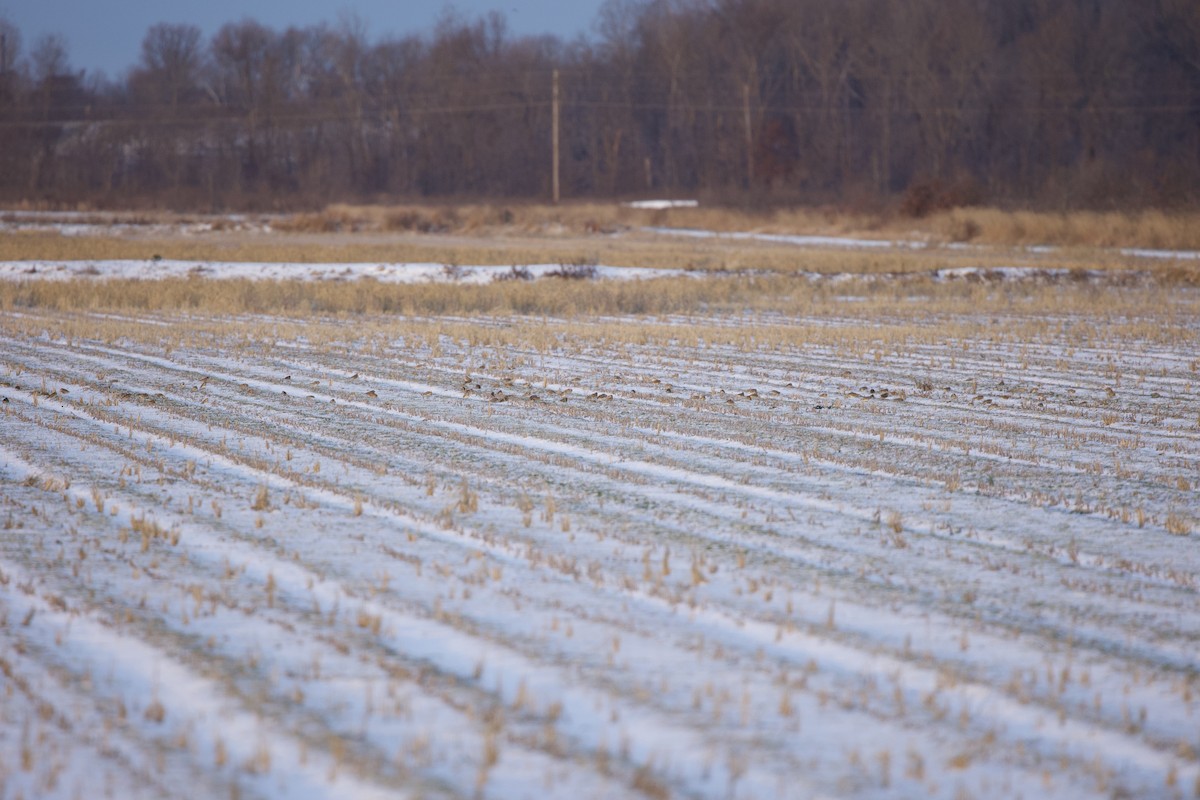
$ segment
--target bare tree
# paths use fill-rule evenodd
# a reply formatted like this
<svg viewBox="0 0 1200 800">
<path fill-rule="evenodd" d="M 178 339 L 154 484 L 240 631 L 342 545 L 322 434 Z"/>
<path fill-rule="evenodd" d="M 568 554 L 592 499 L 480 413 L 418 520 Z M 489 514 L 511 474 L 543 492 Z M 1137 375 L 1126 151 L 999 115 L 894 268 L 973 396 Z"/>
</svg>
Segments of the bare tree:
<svg viewBox="0 0 1200 800">
<path fill-rule="evenodd" d="M 67 74 L 69 67 L 68 48 L 65 38 L 58 34 L 46 34 L 38 39 L 31 54 L 32 76 L 37 83 L 42 84 L 53 78 Z"/>
<path fill-rule="evenodd" d="M 214 91 L 221 105 L 241 118 L 245 129 L 229 128 L 225 146 L 230 151 L 238 154 L 240 163 L 232 176 L 241 191 L 255 191 L 270 182 L 275 153 L 278 116 L 287 97 L 290 78 L 296 74 L 291 62 L 299 59 L 299 42 L 296 34 L 282 36 L 250 18 L 222 27 L 215 35 L 210 46 L 214 64 Z"/>
<path fill-rule="evenodd" d="M 20 55 L 22 40 L 20 30 L 5 16 L 0 13 L 0 75 L 6 75 L 15 71 Z"/>
<path fill-rule="evenodd" d="M 943 204 L 979 198 L 1072 205 L 1200 202 L 1200 4 L 1186 0 L 682 0 L 608 0 L 597 19 L 596 38 L 565 43 L 552 37 L 511 37 L 500 15 L 471 19 L 448 12 L 431 34 L 372 43 L 362 22 L 345 16 L 337 24 L 276 30 L 249 19 L 225 25 L 207 44 L 193 26 L 158 24 L 145 33 L 139 65 L 114 87 L 88 82 L 71 69 L 63 38 L 50 36 L 23 50 L 17 28 L 0 19 L 0 196 L 16 199 L 95 192 L 188 205 L 299 205 L 387 196 L 548 197 L 551 74 L 560 74 L 561 175 L 567 196 L 618 196 L 655 190 L 772 202 L 885 202 L 898 195 L 924 197 L 938 181 L 953 188 L 932 199 Z"/>
<path fill-rule="evenodd" d="M 140 66 L 130 78 L 136 91 L 147 100 L 163 104 L 173 109 L 192 98 L 199 90 L 199 79 L 204 63 L 204 53 L 201 43 L 201 30 L 195 25 L 159 24 L 149 28 L 143 40 Z"/>
</svg>

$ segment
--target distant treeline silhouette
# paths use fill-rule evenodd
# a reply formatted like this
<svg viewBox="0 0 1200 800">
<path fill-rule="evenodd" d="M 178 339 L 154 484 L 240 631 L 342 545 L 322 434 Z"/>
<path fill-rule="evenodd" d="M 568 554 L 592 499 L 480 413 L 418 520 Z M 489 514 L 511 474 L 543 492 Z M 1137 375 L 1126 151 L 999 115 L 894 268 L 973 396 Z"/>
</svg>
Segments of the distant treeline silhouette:
<svg viewBox="0 0 1200 800">
<path fill-rule="evenodd" d="M 374 40 L 358 21 L 276 31 L 250 19 L 227 24 L 207 41 L 194 26 L 159 24 L 147 30 L 137 66 L 116 81 L 96 80 L 72 68 L 63 39 L 48 35 L 24 50 L 19 30 L 0 19 L 0 201 L 168 206 L 184 209 L 303 208 L 335 201 L 430 198 L 548 198 L 551 190 L 552 72 L 561 76 L 561 192 L 566 199 L 686 194 L 700 197 L 853 204 L 899 203 L 913 215 L 971 201 L 1065 207 L 1174 206 L 1200 201 L 1200 2 L 1184 0 L 610 0 L 599 15 L 592 38 L 513 37 L 498 14 L 476 20 L 447 15 L 429 35 Z"/>
</svg>

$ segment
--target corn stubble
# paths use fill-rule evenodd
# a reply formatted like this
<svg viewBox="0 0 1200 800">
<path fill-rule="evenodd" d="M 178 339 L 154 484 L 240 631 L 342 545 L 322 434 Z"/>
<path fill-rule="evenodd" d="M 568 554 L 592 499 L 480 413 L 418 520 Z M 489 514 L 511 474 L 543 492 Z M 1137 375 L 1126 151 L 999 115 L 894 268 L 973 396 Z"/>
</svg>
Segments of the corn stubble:
<svg viewBox="0 0 1200 800">
<path fill-rule="evenodd" d="M 125 755 L 127 778 L 168 793 L 195 773 L 197 797 L 294 783 L 313 792 L 504 796 L 532 791 L 607 796 L 1190 796 L 1200 780 L 1194 722 L 1200 703 L 1193 639 L 1198 626 L 1195 486 L 1200 479 L 1200 309 L 1194 287 L 1161 279 L 1115 289 L 1074 282 L 1004 285 L 869 281 L 822 286 L 780 274 L 629 284 L 538 280 L 474 287 L 179 282 L 0 286 L 1 516 L 0 649 L 6 699 L 0 710 L 1 776 L 28 796 L 70 791 L 101 758 L 86 730 L 108 730 Z"/>
</svg>

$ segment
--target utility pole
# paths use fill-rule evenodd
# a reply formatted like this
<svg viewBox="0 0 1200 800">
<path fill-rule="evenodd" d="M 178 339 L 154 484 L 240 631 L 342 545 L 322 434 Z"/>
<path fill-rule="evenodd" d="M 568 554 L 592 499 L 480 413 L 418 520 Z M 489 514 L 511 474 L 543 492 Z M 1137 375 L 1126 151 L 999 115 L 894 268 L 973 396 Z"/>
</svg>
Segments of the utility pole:
<svg viewBox="0 0 1200 800">
<path fill-rule="evenodd" d="M 559 72 L 556 68 L 553 73 L 552 108 L 552 185 L 553 203 L 557 205 L 560 200 L 560 175 L 559 171 L 560 153 L 560 127 Z"/>
<path fill-rule="evenodd" d="M 752 188 L 754 175 L 753 150 L 753 134 L 750 104 L 750 86 L 746 82 L 743 86 L 743 109 L 746 144 L 746 163 L 747 189 Z"/>
<path fill-rule="evenodd" d="M 881 184 L 880 188 L 885 197 L 890 191 L 891 185 L 891 80 L 890 74 L 885 81 L 884 104 L 882 123 L 883 130 Z"/>
</svg>

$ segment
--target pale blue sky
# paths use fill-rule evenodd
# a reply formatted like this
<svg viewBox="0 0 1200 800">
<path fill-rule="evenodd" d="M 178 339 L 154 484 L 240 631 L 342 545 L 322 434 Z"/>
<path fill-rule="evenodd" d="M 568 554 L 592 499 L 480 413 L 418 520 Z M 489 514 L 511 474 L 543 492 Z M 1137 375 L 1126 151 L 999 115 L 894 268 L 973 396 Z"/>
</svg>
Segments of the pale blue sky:
<svg viewBox="0 0 1200 800">
<path fill-rule="evenodd" d="M 72 68 L 104 71 L 110 79 L 120 77 L 139 58 L 141 41 L 148 27 L 159 22 L 197 24 L 208 37 L 224 23 L 250 17 L 270 27 L 306 26 L 322 22 L 336 24 L 342 12 L 352 12 L 365 22 L 373 42 L 387 34 L 427 33 L 449 5 L 469 19 L 497 10 L 505 15 L 510 33 L 517 35 L 554 34 L 569 41 L 580 34 L 592 36 L 594 22 L 603 0 L 457 0 L 451 3 L 404 0 L 221 0 L 196 0 L 189 2 L 154 0 L 0 0 L 0 14 L 21 29 L 24 56 L 43 33 L 58 33 L 66 37 Z"/>
</svg>

